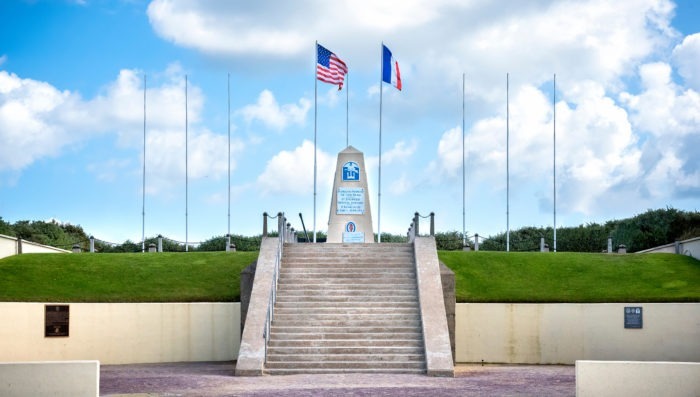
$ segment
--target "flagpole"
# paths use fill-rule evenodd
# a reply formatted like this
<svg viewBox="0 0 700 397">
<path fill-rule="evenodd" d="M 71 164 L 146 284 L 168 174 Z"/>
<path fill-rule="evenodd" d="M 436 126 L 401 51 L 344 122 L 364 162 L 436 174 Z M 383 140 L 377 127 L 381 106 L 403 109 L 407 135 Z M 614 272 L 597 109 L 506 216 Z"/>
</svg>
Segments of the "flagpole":
<svg viewBox="0 0 700 397">
<path fill-rule="evenodd" d="M 143 111 L 143 116 L 144 120 L 143 127 L 143 170 L 142 193 L 142 252 L 145 252 L 145 198 L 146 176 L 146 85 L 147 81 L 146 78 L 146 74 L 144 74 Z"/>
<path fill-rule="evenodd" d="M 314 74 L 315 89 L 314 94 L 314 179 L 313 202 L 313 242 L 316 243 L 317 242 L 316 219 L 316 209 L 317 187 L 317 88 L 318 82 L 317 73 L 315 69 Z M 315 57 L 316 58 L 314 64 L 317 69 L 318 57 L 318 43 L 316 40 L 314 49 Z"/>
<path fill-rule="evenodd" d="M 556 210 L 556 74 L 554 74 L 553 81 L 553 198 L 554 203 L 553 208 L 554 208 L 553 215 L 553 251 L 556 252 L 557 250 L 557 233 Z"/>
<path fill-rule="evenodd" d="M 507 73 L 507 134 L 507 186 L 507 230 L 506 251 L 509 252 L 510 250 L 510 238 L 509 215 L 509 73 Z"/>
<path fill-rule="evenodd" d="M 185 210 L 186 226 L 185 251 L 188 252 L 188 98 L 187 94 L 188 82 L 188 78 L 185 74 L 185 160 L 186 192 L 186 212 Z"/>
<path fill-rule="evenodd" d="M 462 181 L 463 189 L 462 199 L 463 209 L 462 220 L 463 226 L 462 230 L 463 242 L 463 248 L 467 246 L 466 227 L 466 184 L 465 161 L 465 75 L 463 72 L 462 97 L 462 172 L 463 176 Z"/>
<path fill-rule="evenodd" d="M 379 152 L 378 175 L 378 218 L 377 222 L 378 228 L 378 237 L 377 242 L 381 244 L 381 171 L 382 137 L 382 116 L 383 76 L 384 72 L 383 51 L 384 46 L 382 41 L 380 52 L 380 60 L 381 62 L 379 86 L 380 84 L 380 102 L 379 125 Z"/>
<path fill-rule="evenodd" d="M 349 145 L 349 72 L 345 75 L 346 97 L 346 147 L 350 146 Z"/>
<path fill-rule="evenodd" d="M 231 228 L 230 230 L 231 220 L 231 162 L 231 132 L 230 127 L 231 123 L 230 118 L 230 73 L 227 73 L 227 83 L 228 105 L 228 163 L 228 210 L 227 214 L 228 220 L 227 229 L 227 233 L 230 239 Z M 228 246 L 226 249 L 228 250 Z"/>
</svg>

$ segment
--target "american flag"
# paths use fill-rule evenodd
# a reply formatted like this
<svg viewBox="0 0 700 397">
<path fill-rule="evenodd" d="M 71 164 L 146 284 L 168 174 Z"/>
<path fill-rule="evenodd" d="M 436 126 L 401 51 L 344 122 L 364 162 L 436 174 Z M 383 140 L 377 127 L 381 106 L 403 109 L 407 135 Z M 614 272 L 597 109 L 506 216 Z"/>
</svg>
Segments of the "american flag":
<svg viewBox="0 0 700 397">
<path fill-rule="evenodd" d="M 324 82 L 332 84 L 337 84 L 340 90 L 342 89 L 345 76 L 348 71 L 346 64 L 332 52 L 317 43 L 317 79 Z"/>
</svg>

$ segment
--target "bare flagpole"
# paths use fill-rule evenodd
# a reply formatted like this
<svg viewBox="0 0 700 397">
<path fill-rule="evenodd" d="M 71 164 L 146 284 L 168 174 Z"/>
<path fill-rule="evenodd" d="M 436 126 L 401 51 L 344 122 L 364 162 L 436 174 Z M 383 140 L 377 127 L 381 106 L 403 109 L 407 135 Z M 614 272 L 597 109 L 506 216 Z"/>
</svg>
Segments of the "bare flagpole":
<svg viewBox="0 0 700 397">
<path fill-rule="evenodd" d="M 462 248 L 466 247 L 467 243 L 466 228 L 466 184 L 465 161 L 465 80 L 466 78 L 463 72 L 462 97 L 462 172 L 463 176 L 462 181 L 463 189 L 462 199 L 463 209 L 462 220 L 463 225 L 462 229 L 463 243 Z"/>
<path fill-rule="evenodd" d="M 508 253 L 510 250 L 510 238 L 509 215 L 509 73 L 507 73 L 507 134 L 507 186 L 507 232 L 506 249 Z"/>
<path fill-rule="evenodd" d="M 231 228 L 230 230 L 231 220 L 231 131 L 230 127 L 231 123 L 230 118 L 230 73 L 228 73 L 227 78 L 228 109 L 228 173 L 228 208 L 227 217 L 228 215 L 227 233 L 230 239 Z"/>
<path fill-rule="evenodd" d="M 145 198 L 146 176 L 146 82 L 146 74 L 144 74 L 143 106 L 143 160 L 143 170 L 142 193 L 142 252 L 145 252 Z"/>
<path fill-rule="evenodd" d="M 380 60 L 381 62 L 379 86 L 380 84 L 380 101 L 379 124 L 379 152 L 378 175 L 378 218 L 377 223 L 378 229 L 377 233 L 378 237 L 377 241 L 381 244 L 381 165 L 382 143 L 382 107 L 383 85 L 384 66 L 383 57 L 383 50 L 384 46 L 383 41 L 380 48 Z"/>
<path fill-rule="evenodd" d="M 185 251 L 188 252 L 188 95 L 188 78 L 185 74 L 185 158 L 186 194 L 186 209 L 185 214 L 186 222 Z"/>
<path fill-rule="evenodd" d="M 556 252 L 557 250 L 557 233 L 556 210 L 556 74 L 554 74 L 553 81 L 553 198 L 554 202 L 553 209 L 554 207 L 553 216 L 553 251 Z"/>
<path fill-rule="evenodd" d="M 345 75 L 346 97 L 346 147 L 350 146 L 349 145 L 349 72 Z"/>
<path fill-rule="evenodd" d="M 314 179 L 313 202 L 313 242 L 316 243 L 317 242 L 316 219 L 316 210 L 317 188 L 317 88 L 318 82 L 317 70 L 315 70 L 314 73 L 315 90 L 314 93 Z M 314 49 L 315 59 L 314 64 L 317 69 L 318 59 L 318 43 L 316 40 Z"/>
</svg>

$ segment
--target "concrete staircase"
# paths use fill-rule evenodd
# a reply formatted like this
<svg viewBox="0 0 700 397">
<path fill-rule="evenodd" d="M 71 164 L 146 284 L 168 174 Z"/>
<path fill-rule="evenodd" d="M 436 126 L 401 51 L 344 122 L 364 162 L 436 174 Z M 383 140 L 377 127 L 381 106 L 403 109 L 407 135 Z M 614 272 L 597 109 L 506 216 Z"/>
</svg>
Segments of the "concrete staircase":
<svg viewBox="0 0 700 397">
<path fill-rule="evenodd" d="M 355 372 L 426 373 L 426 364 L 413 249 L 413 244 L 286 244 L 284 251 L 264 372 L 271 374 L 325 373 Z"/>
</svg>

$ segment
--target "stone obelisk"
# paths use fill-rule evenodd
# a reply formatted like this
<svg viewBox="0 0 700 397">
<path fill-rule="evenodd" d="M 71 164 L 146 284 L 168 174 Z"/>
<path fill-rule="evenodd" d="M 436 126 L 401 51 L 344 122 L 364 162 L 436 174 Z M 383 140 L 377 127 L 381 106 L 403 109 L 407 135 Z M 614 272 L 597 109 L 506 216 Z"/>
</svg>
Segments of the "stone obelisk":
<svg viewBox="0 0 700 397">
<path fill-rule="evenodd" d="M 351 146 L 349 146 L 338 154 L 332 196 L 327 239 L 327 243 L 374 243 L 374 236 L 367 180 L 363 153 Z"/>
</svg>

